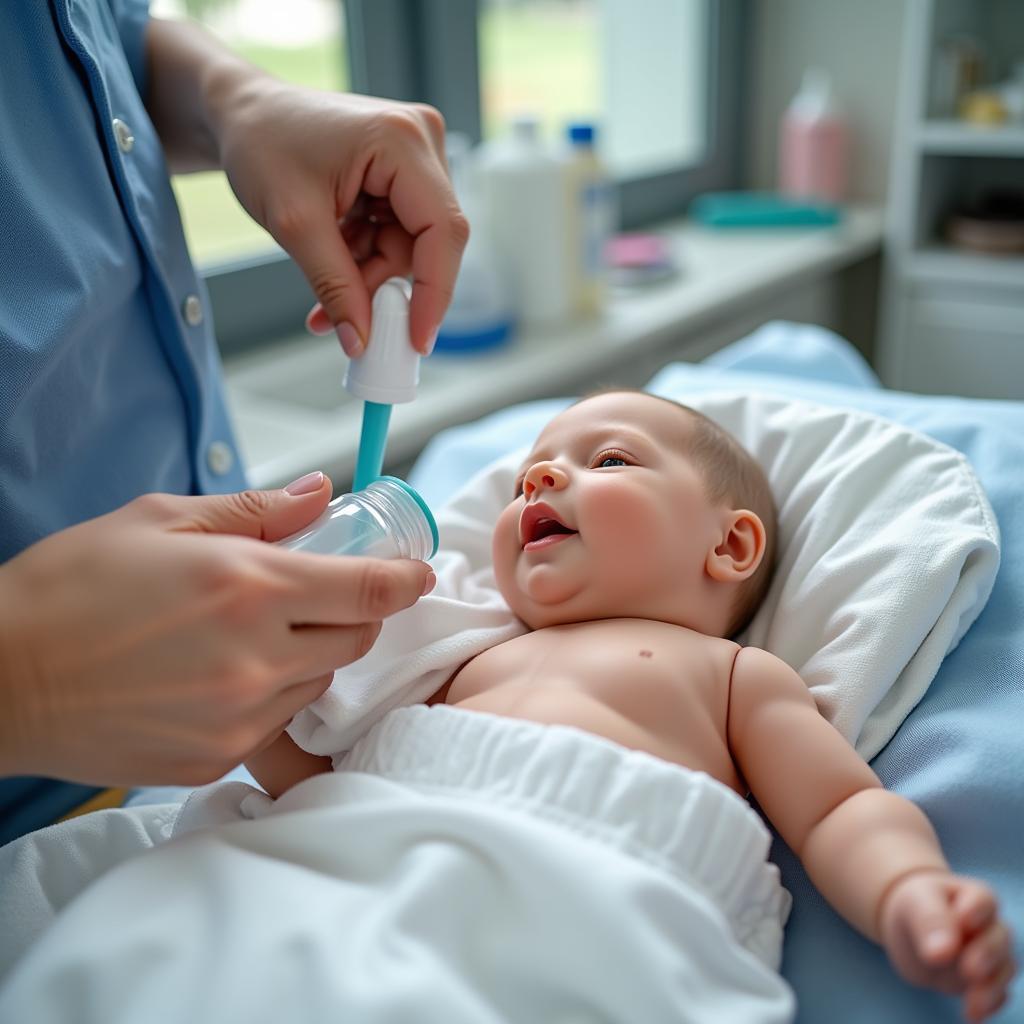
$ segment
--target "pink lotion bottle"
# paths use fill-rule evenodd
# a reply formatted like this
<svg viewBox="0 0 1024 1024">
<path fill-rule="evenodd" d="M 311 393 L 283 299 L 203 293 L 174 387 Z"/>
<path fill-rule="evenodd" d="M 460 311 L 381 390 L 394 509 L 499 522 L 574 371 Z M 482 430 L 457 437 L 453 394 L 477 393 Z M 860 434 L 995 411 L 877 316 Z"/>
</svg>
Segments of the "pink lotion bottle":
<svg viewBox="0 0 1024 1024">
<path fill-rule="evenodd" d="M 779 152 L 779 180 L 782 193 L 794 199 L 839 203 L 846 198 L 849 151 L 849 134 L 847 124 L 836 103 L 828 74 L 819 69 L 812 68 L 805 70 L 799 91 L 788 107 L 782 119 Z"/>
</svg>

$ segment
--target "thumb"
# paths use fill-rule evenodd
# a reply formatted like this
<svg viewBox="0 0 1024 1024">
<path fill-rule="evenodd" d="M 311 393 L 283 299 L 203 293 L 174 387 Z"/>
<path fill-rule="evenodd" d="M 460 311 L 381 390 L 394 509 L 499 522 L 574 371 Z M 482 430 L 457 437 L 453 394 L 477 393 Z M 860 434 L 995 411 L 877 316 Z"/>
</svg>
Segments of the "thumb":
<svg viewBox="0 0 1024 1024">
<path fill-rule="evenodd" d="M 368 338 L 370 319 L 370 302 L 365 282 L 335 220 L 325 215 L 306 231 L 291 234 L 286 238 L 278 238 L 306 276 L 322 309 L 319 326 L 324 318 L 333 326 L 346 355 L 354 358 L 361 354 Z"/>
<path fill-rule="evenodd" d="M 303 528 L 321 514 L 331 498 L 332 486 L 328 477 L 318 471 L 300 478 L 281 490 L 249 490 L 228 494 L 190 498 L 185 522 L 179 529 L 208 533 L 233 534 L 268 541 L 279 540 Z"/>
</svg>

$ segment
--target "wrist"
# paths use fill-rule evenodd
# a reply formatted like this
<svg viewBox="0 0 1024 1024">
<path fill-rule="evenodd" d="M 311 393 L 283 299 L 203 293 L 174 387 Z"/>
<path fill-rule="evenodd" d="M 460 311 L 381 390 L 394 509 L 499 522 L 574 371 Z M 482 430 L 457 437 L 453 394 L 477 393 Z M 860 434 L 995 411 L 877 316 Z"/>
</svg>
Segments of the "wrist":
<svg viewBox="0 0 1024 1024">
<path fill-rule="evenodd" d="M 952 872 L 948 865 L 933 863 L 909 868 L 896 876 L 887 883 L 879 898 L 874 917 L 875 934 L 880 942 L 884 934 L 883 929 L 887 908 L 891 900 L 902 888 L 908 882 L 915 881 L 924 875 L 929 874 L 944 876 L 950 876 Z"/>
<path fill-rule="evenodd" d="M 211 169 L 220 165 L 224 127 L 234 114 L 237 98 L 248 82 L 270 76 L 232 52 L 202 27 L 191 22 L 154 18 L 149 21 L 146 35 L 149 72 L 146 104 L 162 142 L 172 170 L 182 172 Z"/>
<path fill-rule="evenodd" d="M 219 165 L 223 166 L 223 144 L 225 136 L 234 120 L 246 117 L 249 111 L 256 109 L 269 92 L 279 86 L 278 81 L 261 69 L 225 50 L 218 53 L 207 62 L 200 79 L 206 121 L 212 146 L 217 155 Z"/>
<path fill-rule="evenodd" d="M 31 773 L 36 770 L 32 762 L 37 745 L 32 739 L 36 734 L 33 724 L 38 720 L 38 710 L 34 705 L 34 689 L 23 640 L 19 640 L 14 613 L 15 605 L 12 579 L 13 567 L 9 564 L 0 568 L 0 708 L 4 709 L 0 717 L 0 777 Z"/>
</svg>

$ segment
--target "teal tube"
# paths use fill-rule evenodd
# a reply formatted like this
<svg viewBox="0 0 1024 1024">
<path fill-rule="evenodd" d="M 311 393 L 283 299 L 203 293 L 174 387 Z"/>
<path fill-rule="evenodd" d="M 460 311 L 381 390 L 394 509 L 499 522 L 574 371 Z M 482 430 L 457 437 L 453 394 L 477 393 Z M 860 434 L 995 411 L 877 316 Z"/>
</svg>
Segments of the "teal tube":
<svg viewBox="0 0 1024 1024">
<path fill-rule="evenodd" d="M 360 442 L 352 491 L 361 491 L 381 476 L 389 422 L 392 406 L 388 404 L 365 401 L 364 406 Z"/>
</svg>

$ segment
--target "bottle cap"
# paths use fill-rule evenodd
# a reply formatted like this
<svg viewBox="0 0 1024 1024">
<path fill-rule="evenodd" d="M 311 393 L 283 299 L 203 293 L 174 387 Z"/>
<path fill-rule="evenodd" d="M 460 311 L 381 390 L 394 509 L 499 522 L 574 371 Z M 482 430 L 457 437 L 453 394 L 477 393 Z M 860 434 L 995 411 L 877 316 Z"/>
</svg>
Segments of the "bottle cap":
<svg viewBox="0 0 1024 1024">
<path fill-rule="evenodd" d="M 593 125 L 589 123 L 578 122 L 569 124 L 567 130 L 568 140 L 574 145 L 593 145 L 595 136 L 595 130 Z"/>
<path fill-rule="evenodd" d="M 373 298 L 370 335 L 367 347 L 363 354 L 349 362 L 344 382 L 345 388 L 358 399 L 384 404 L 409 403 L 415 398 L 418 385 L 420 356 L 412 347 L 409 334 L 409 303 L 411 296 L 411 286 L 404 278 L 392 277 L 379 286 Z"/>
</svg>

